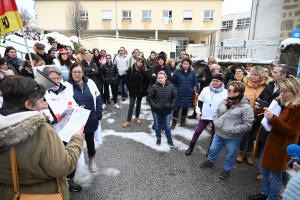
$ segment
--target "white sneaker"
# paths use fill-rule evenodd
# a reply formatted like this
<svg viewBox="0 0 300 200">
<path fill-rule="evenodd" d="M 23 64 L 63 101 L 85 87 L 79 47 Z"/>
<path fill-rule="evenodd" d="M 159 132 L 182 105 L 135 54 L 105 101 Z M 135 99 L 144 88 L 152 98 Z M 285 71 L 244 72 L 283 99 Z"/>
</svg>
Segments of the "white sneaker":
<svg viewBox="0 0 300 200">
<path fill-rule="evenodd" d="M 95 160 L 95 157 L 90 157 L 89 160 L 89 169 L 91 172 L 95 172 L 97 168 L 97 167 L 94 160 Z"/>
<path fill-rule="evenodd" d="M 102 108 L 103 109 L 107 108 L 106 107 L 106 104 L 103 103 Z"/>
<path fill-rule="evenodd" d="M 118 104 L 116 102 L 114 105 L 115 108 L 119 109 L 120 108 Z"/>
</svg>

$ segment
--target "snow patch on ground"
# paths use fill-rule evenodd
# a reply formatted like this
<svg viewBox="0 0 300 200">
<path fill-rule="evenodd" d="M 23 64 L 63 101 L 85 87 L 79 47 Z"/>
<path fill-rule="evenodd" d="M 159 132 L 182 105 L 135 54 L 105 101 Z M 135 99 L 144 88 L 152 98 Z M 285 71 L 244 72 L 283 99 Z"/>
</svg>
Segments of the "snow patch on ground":
<svg viewBox="0 0 300 200">
<path fill-rule="evenodd" d="M 107 123 L 114 123 L 116 121 L 113 119 L 107 119 L 107 121 L 106 119 Z"/>
<path fill-rule="evenodd" d="M 105 168 L 107 169 L 103 169 L 101 172 L 101 174 L 109 176 L 116 176 L 120 174 L 120 171 L 114 168 Z"/>
<path fill-rule="evenodd" d="M 96 176 L 100 173 L 97 171 L 95 173 L 91 173 L 89 170 L 89 166 L 87 165 L 83 165 L 85 166 L 79 167 L 76 170 L 76 174 L 74 178 L 74 182 L 82 186 L 83 187 L 91 187 L 93 185 L 93 181 L 95 177 Z"/>
</svg>

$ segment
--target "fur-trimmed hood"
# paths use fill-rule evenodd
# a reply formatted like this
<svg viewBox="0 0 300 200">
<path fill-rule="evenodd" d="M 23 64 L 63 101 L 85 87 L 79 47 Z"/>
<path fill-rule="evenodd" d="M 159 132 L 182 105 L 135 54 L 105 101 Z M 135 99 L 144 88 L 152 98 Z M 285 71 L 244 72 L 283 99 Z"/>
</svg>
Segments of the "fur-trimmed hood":
<svg viewBox="0 0 300 200">
<path fill-rule="evenodd" d="M 176 67 L 176 71 L 177 70 L 183 70 L 182 64 L 178 64 Z M 194 69 L 191 65 L 189 68 L 190 71 L 194 71 Z M 182 69 L 181 68 L 182 66 Z"/>
<path fill-rule="evenodd" d="M 46 117 L 42 115 L 37 111 L 27 111 L 25 112 L 21 112 L 5 116 L 4 115 L 0 115 L 0 152 L 7 149 L 8 148 L 12 145 L 15 145 L 26 140 L 34 135 L 39 127 L 46 121 Z"/>
</svg>

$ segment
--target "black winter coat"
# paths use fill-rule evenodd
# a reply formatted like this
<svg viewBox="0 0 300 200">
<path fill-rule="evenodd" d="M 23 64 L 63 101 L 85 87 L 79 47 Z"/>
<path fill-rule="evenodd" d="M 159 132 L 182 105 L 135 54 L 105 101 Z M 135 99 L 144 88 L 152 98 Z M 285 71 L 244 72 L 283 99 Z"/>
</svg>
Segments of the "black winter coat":
<svg viewBox="0 0 300 200">
<path fill-rule="evenodd" d="M 34 77 L 33 73 L 29 73 L 25 68 L 24 66 L 23 68 L 20 72 L 20 76 L 26 77 L 30 77 L 30 78 L 34 79 Z"/>
<path fill-rule="evenodd" d="M 206 67 L 198 74 L 197 79 L 200 84 L 200 88 L 198 94 L 200 94 L 204 87 L 210 86 L 208 85 L 211 83 L 212 79 L 212 75 L 208 66 L 204 66 Z M 204 78 L 205 76 L 205 80 L 203 82 L 202 78 Z"/>
<path fill-rule="evenodd" d="M 177 99 L 177 93 L 173 85 L 167 81 L 164 87 L 160 83 L 156 82 L 151 88 L 148 95 L 148 101 L 151 107 L 152 111 L 160 115 L 164 116 L 170 114 L 175 107 L 176 107 Z"/>
<path fill-rule="evenodd" d="M 117 84 L 117 80 L 119 73 L 118 74 L 118 69 L 116 65 L 112 63 L 111 65 L 108 65 L 108 62 L 100 67 L 100 78 L 103 84 Z"/>
<path fill-rule="evenodd" d="M 157 75 L 159 71 L 154 64 L 150 69 L 149 72 L 150 82 L 150 86 L 152 86 L 155 82 L 156 84 L 157 77 Z M 163 71 L 166 73 L 167 77 L 167 81 L 170 81 L 171 79 L 171 68 L 167 65 L 165 63 Z M 156 76 L 152 76 L 153 73 L 157 74 L 156 75 Z"/>
<path fill-rule="evenodd" d="M 99 82 L 99 78 L 98 80 L 99 75 L 99 71 L 96 64 L 95 64 L 93 60 L 92 59 L 89 66 L 88 62 L 86 60 L 82 60 L 81 63 L 84 69 L 84 73 L 89 79 L 93 80 L 96 85 L 98 86 Z M 94 68 L 94 72 L 93 70 Z"/>
<path fill-rule="evenodd" d="M 48 54 L 44 53 L 44 55 L 38 54 L 37 52 L 38 57 L 39 55 L 45 63 L 45 65 L 52 65 L 53 64 L 53 60 Z"/>
<path fill-rule="evenodd" d="M 138 72 L 135 67 L 135 63 L 132 67 L 127 70 L 127 72 L 125 82 L 128 88 L 129 92 L 129 96 L 134 97 L 141 97 L 146 96 L 148 88 L 149 88 L 150 81 L 149 80 L 148 71 L 146 71 Z"/>
<path fill-rule="evenodd" d="M 259 99 L 267 102 L 268 102 L 268 107 L 271 104 L 272 100 L 278 97 L 280 93 L 280 92 L 279 88 L 274 94 L 273 91 L 275 86 L 274 84 L 275 82 L 273 81 L 269 83 L 264 89 L 261 93 L 258 98 L 261 98 Z"/>
</svg>

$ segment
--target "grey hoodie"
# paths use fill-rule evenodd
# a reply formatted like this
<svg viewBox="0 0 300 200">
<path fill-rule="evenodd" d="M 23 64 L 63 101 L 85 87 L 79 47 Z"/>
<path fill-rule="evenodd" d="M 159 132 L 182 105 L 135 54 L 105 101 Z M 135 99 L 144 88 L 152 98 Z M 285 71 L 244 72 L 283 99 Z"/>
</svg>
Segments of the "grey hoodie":
<svg viewBox="0 0 300 200">
<path fill-rule="evenodd" d="M 115 58 L 114 62 L 113 63 L 117 66 L 119 74 L 119 76 L 126 75 L 126 72 L 128 68 L 129 62 L 129 58 L 127 54 L 125 54 L 122 58 L 119 53 Z"/>
<path fill-rule="evenodd" d="M 250 102 L 248 98 L 244 95 L 240 103 L 231 106 L 231 107 L 228 111 L 226 104 L 226 99 L 223 100 L 219 105 L 217 110 L 215 114 L 214 113 L 213 121 L 215 128 L 215 133 L 220 136 L 224 138 L 231 139 L 238 139 L 242 138 L 245 133 L 251 130 L 254 118 L 254 115 L 253 110 L 249 103 Z"/>
</svg>

